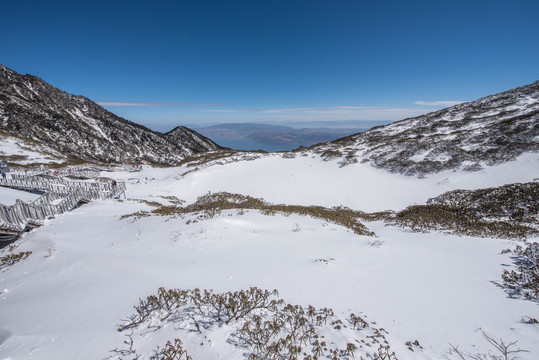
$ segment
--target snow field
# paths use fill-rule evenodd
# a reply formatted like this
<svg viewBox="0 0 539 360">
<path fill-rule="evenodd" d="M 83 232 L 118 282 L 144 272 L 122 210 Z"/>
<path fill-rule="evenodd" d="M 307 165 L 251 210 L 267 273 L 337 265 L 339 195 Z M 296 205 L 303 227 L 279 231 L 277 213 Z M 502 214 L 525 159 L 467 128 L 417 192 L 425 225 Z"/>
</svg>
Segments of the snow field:
<svg viewBox="0 0 539 360">
<path fill-rule="evenodd" d="M 0 204 L 8 206 L 15 204 L 17 199 L 19 199 L 23 201 L 30 202 L 36 199 L 42 195 L 26 191 L 18 190 L 2 187 L 0 187 Z"/>
<path fill-rule="evenodd" d="M 156 293 L 159 287 L 185 289 L 213 289 L 217 292 L 241 290 L 253 286 L 270 290 L 277 289 L 286 303 L 330 307 L 342 318 L 354 311 L 388 332 L 387 338 L 398 359 L 441 359 L 451 344 L 475 354 L 491 351 L 478 329 L 508 341 L 518 340 L 518 346 L 531 352 L 519 354 L 522 359 L 536 359 L 539 352 L 539 326 L 520 322 L 522 317 L 539 318 L 539 310 L 534 302 L 510 298 L 496 283 L 501 280 L 502 269 L 514 266 L 510 254 L 500 254 L 501 250 L 515 246 L 510 241 L 456 236 L 439 233 L 413 233 L 378 222 L 364 223 L 377 237 L 359 236 L 338 225 L 299 215 L 264 216 L 255 210 L 228 210 L 208 220 L 194 222 L 195 214 L 184 218 L 157 216 L 119 219 L 123 215 L 152 208 L 136 199 L 170 203 L 161 196 L 175 196 L 190 203 L 207 192 L 229 191 L 263 198 L 272 203 L 333 206 L 342 205 L 365 211 L 399 209 L 456 188 L 479 188 L 532 180 L 537 176 L 537 155 L 523 155 L 514 162 L 475 173 L 448 172 L 421 179 L 392 174 L 360 164 L 339 169 L 335 162 L 323 162 L 316 158 L 279 159 L 275 157 L 206 168 L 179 179 L 185 168 L 146 168 L 140 173 L 102 173 L 127 182 L 127 201 L 95 201 L 47 222 L 46 226 L 24 235 L 15 251 L 33 251 L 29 258 L 0 273 L 0 359 L 102 359 L 111 355 L 110 350 L 125 347 L 126 336 L 116 330 L 140 299 Z M 156 336 L 149 331 L 137 342 L 145 354 L 179 336 L 194 359 L 242 359 L 242 351 L 226 341 L 231 329 L 215 327 L 203 333 L 205 338 L 178 329 L 182 324 L 167 324 Z M 424 350 L 409 351 L 404 342 L 418 340 Z"/>
<path fill-rule="evenodd" d="M 13 155 L 20 157 L 18 159 L 14 159 L 13 161 L 20 164 L 49 163 L 57 162 L 61 163 L 65 161 L 65 157 L 56 151 L 45 145 L 37 144 L 13 137 L 0 134 L 0 155 L 14 156 Z"/>
<path fill-rule="evenodd" d="M 104 358 L 109 350 L 123 346 L 125 336 L 115 330 L 122 320 L 133 312 L 132 307 L 142 298 L 155 293 L 158 287 L 189 289 L 237 290 L 255 286 L 265 289 L 278 289 L 281 297 L 289 303 L 333 308 L 337 313 L 361 313 L 389 332 L 388 338 L 399 359 L 415 359 L 419 355 L 406 349 L 404 342 L 418 340 L 423 347 L 422 357 L 435 359 L 452 344 L 468 348 L 482 340 L 476 331 L 479 327 L 504 339 L 519 339 L 520 347 L 536 350 L 537 328 L 518 322 L 523 315 L 537 317 L 536 303 L 510 299 L 491 281 L 498 281 L 503 263 L 512 263 L 508 255 L 499 255 L 500 250 L 511 245 L 505 241 L 451 236 L 447 235 L 406 233 L 379 223 L 367 223 L 378 235 L 382 245 L 370 246 L 374 238 L 358 236 L 338 226 L 302 216 L 264 216 L 252 210 L 238 216 L 235 211 L 227 211 L 212 219 L 186 225 L 186 220 L 157 217 L 119 220 L 118 214 L 141 208 L 140 204 L 100 201 L 88 205 L 52 221 L 40 231 L 26 235 L 18 250 L 33 251 L 32 256 L 1 275 L 2 303 L 0 314 L 3 329 L 13 335 L 0 346 L 0 355 L 27 359 L 31 353 L 42 359 L 69 358 L 79 359 Z M 165 345 L 166 339 L 147 336 L 146 350 Z M 191 353 L 197 353 L 198 338 L 183 339 Z M 235 353 L 220 339 L 222 348 L 216 349 L 214 355 Z M 217 347 L 219 335 L 211 333 L 212 340 Z"/>
<path fill-rule="evenodd" d="M 474 189 L 498 186 L 518 182 L 529 182 L 539 178 L 539 154 L 523 154 L 516 160 L 494 167 L 488 167 L 478 172 L 447 171 L 436 174 L 423 179 L 395 174 L 363 164 L 355 164 L 340 168 L 336 161 L 323 162 L 319 158 L 303 157 L 299 156 L 294 159 L 284 159 L 274 156 L 248 161 L 233 163 L 222 166 L 216 165 L 188 174 L 181 179 L 179 175 L 191 168 L 145 168 L 141 173 L 110 173 L 110 175 L 126 181 L 127 185 L 136 185 L 127 189 L 130 197 L 149 199 L 172 195 L 191 203 L 198 197 L 207 193 L 223 191 L 242 194 L 264 199 L 272 203 L 278 203 L 304 205 L 337 206 L 347 206 L 353 209 L 369 212 L 381 211 L 390 209 L 398 211 L 412 204 L 423 204 L 428 199 L 439 195 L 444 192 L 457 189 Z"/>
</svg>

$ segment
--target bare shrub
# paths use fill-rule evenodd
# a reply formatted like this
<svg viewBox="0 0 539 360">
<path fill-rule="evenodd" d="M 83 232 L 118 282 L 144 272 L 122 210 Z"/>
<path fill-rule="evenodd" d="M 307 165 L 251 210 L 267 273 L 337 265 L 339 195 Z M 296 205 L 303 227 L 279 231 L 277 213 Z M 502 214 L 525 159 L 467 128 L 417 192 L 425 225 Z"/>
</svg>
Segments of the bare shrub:
<svg viewBox="0 0 539 360">
<path fill-rule="evenodd" d="M 27 251 L 25 252 L 21 252 L 13 254 L 8 254 L 1 257 L 0 258 L 0 269 L 8 268 L 9 267 L 25 259 L 33 253 L 31 251 Z"/>
<path fill-rule="evenodd" d="M 539 243 L 533 243 L 524 248 L 519 245 L 514 251 L 517 266 L 516 270 L 507 271 L 505 268 L 502 275 L 503 284 L 511 295 L 512 296 L 521 296 L 524 298 L 536 301 L 539 301 Z"/>
<path fill-rule="evenodd" d="M 374 360 L 398 360 L 394 352 L 391 351 L 389 346 L 380 344 L 380 345 L 377 351 L 374 355 Z"/>
<path fill-rule="evenodd" d="M 373 353 L 363 349 L 363 353 L 371 358 L 392 360 L 396 359 L 385 338 L 384 330 L 371 327 L 362 317 L 351 314 L 346 322 L 341 319 L 329 308 L 318 309 L 312 306 L 305 307 L 286 303 L 278 297 L 278 292 L 251 287 L 245 290 L 221 293 L 216 293 L 211 290 L 167 290 L 161 287 L 156 295 L 151 295 L 134 307 L 136 312 L 117 330 L 121 332 L 128 329 L 138 332 L 143 338 L 148 330 L 157 331 L 168 322 L 180 321 L 184 329 L 187 321 L 194 326 L 199 334 L 213 326 L 230 326 L 229 337 L 226 341 L 246 351 L 244 354 L 247 359 L 275 359 L 290 360 L 294 359 L 315 360 L 327 356 L 332 359 L 351 360 L 362 346 L 380 345 L 379 351 Z M 181 339 L 177 338 L 172 342 L 168 342 L 165 348 L 158 347 L 150 359 L 173 359 L 184 360 L 191 359 L 184 348 Z M 331 343 L 333 347 L 329 347 L 321 334 L 345 330 L 362 340 L 354 339 L 356 343 L 350 342 Z M 125 342 L 128 348 L 113 350 L 118 360 L 123 356 L 138 356 L 131 332 L 128 336 L 130 340 Z"/>
<path fill-rule="evenodd" d="M 168 341 L 166 345 L 163 349 L 158 348 L 153 352 L 155 353 L 152 360 L 192 360 L 192 357 L 188 355 L 186 350 L 182 347 L 183 343 L 180 339 L 174 339 L 174 343 Z"/>
<path fill-rule="evenodd" d="M 361 317 L 356 315 L 353 313 L 351 313 L 349 317 L 349 321 L 355 330 L 356 329 L 360 330 L 365 328 L 368 327 L 368 323 Z"/>
<path fill-rule="evenodd" d="M 491 346 L 495 353 L 490 352 L 481 354 L 475 354 L 461 350 L 456 346 L 450 345 L 449 353 L 444 356 L 447 359 L 474 360 L 478 359 L 485 360 L 516 360 L 520 358 L 517 354 L 528 351 L 517 347 L 517 341 L 507 341 L 500 338 L 498 340 L 493 336 L 488 334 L 479 328 L 483 337 Z"/>
<path fill-rule="evenodd" d="M 134 340 L 132 336 L 134 334 L 132 333 L 128 334 L 125 335 L 129 339 L 125 341 L 124 340 L 124 344 L 128 345 L 128 348 L 124 349 L 117 349 L 119 348 L 109 351 L 115 354 L 111 356 L 107 359 L 112 359 L 116 358 L 120 360 L 124 360 L 124 357 L 129 356 L 131 360 L 139 360 L 141 355 L 137 354 L 136 350 L 134 348 Z"/>
</svg>

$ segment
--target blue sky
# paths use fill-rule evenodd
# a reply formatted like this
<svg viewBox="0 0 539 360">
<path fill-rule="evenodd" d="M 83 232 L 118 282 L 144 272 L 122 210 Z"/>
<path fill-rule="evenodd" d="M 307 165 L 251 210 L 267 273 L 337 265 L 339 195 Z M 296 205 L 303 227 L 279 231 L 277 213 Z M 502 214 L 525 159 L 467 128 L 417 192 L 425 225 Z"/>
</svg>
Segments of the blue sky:
<svg viewBox="0 0 539 360">
<path fill-rule="evenodd" d="M 458 101 L 467 101 L 539 80 L 539 1 L 499 0 L 435 1 L 316 1 L 132 1 L 39 1 L 4 1 L 0 9 L 0 63 L 18 72 L 34 74 L 67 92 L 83 95 L 101 104 L 114 113 L 157 130 L 168 130 L 181 123 L 198 125 L 227 122 L 262 122 L 267 123 L 358 120 L 397 120 L 444 107 Z"/>
</svg>

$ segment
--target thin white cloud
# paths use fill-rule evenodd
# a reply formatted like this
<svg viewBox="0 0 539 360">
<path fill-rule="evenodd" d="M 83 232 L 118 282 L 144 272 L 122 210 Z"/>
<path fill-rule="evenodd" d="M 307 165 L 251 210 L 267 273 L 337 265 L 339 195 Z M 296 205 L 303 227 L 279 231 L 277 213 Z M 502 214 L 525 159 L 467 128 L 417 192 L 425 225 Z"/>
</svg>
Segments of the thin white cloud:
<svg viewBox="0 0 539 360">
<path fill-rule="evenodd" d="M 173 107 L 196 106 L 222 106 L 227 104 L 198 103 L 193 103 L 171 102 L 133 102 L 111 101 L 98 101 L 97 103 L 102 106 L 119 107 Z"/>
<path fill-rule="evenodd" d="M 204 109 L 202 110 L 198 110 L 196 111 L 207 112 L 224 112 L 222 113 L 231 112 L 243 112 L 252 111 L 254 110 L 238 109 Z"/>
<path fill-rule="evenodd" d="M 245 112 L 268 113 L 318 113 L 322 112 L 326 113 L 331 112 L 347 112 L 361 110 L 368 110 L 387 109 L 391 108 L 379 107 L 370 107 L 348 106 L 335 106 L 333 107 L 325 107 L 303 108 L 287 108 L 265 109 L 249 109 L 245 108 L 241 109 L 203 109 L 197 110 L 203 112 Z"/>
<path fill-rule="evenodd" d="M 281 113 L 298 112 L 302 113 L 333 112 L 341 112 L 362 110 L 369 109 L 383 109 L 378 107 L 369 107 L 347 106 L 334 106 L 332 107 L 326 107 L 304 108 L 290 108 L 274 109 L 270 109 L 258 110 L 262 112 L 275 113 L 283 112 Z"/>
<path fill-rule="evenodd" d="M 194 112 L 209 113 L 216 115 L 220 113 L 228 118 L 234 114 L 238 120 L 239 118 L 259 121 L 285 121 L 283 120 L 311 121 L 364 120 L 374 121 L 381 120 L 388 120 L 393 121 L 421 115 L 432 111 L 432 108 L 381 107 L 363 106 L 334 106 L 330 107 L 283 108 L 251 109 L 247 108 L 225 109 L 220 108 L 214 109 L 193 109 Z"/>
<path fill-rule="evenodd" d="M 106 106 L 126 107 L 121 111 L 128 112 L 122 115 L 128 118 L 141 117 L 139 109 L 143 107 L 155 107 L 155 117 L 159 117 L 168 121 L 175 121 L 179 118 L 195 119 L 199 122 L 211 122 L 215 123 L 230 122 L 296 122 L 315 122 L 324 121 L 328 122 L 341 121 L 396 121 L 425 114 L 436 110 L 431 106 L 390 107 L 374 106 L 332 106 L 310 107 L 268 108 L 246 108 L 240 107 L 232 108 L 227 104 L 195 103 L 127 102 L 100 102 Z"/>
<path fill-rule="evenodd" d="M 428 106 L 439 106 L 448 107 L 452 106 L 466 102 L 467 101 L 429 101 L 431 102 L 423 101 L 417 101 L 413 103 L 417 105 Z"/>
</svg>

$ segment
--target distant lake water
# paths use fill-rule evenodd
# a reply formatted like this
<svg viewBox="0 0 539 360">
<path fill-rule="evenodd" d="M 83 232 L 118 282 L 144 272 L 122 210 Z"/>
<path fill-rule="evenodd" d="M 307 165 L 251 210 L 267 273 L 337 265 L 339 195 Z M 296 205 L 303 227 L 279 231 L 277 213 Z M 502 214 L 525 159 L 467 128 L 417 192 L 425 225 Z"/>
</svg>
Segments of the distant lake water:
<svg viewBox="0 0 539 360">
<path fill-rule="evenodd" d="M 283 125 L 279 125 L 252 123 L 229 123 L 227 124 L 218 124 L 205 127 L 193 127 L 194 130 L 207 137 L 218 144 L 224 147 L 239 150 L 247 150 L 251 151 L 262 150 L 269 152 L 284 151 L 288 151 L 296 149 L 302 146 L 308 147 L 314 144 L 326 142 L 368 130 L 368 128 L 352 127 L 348 128 L 340 127 L 331 127 L 327 125 L 320 124 L 321 127 L 311 128 L 307 127 L 295 128 Z M 381 124 L 379 122 L 369 122 L 368 126 Z"/>
<path fill-rule="evenodd" d="M 297 148 L 301 145 L 276 145 L 268 144 L 260 142 L 250 139 L 218 139 L 216 138 L 212 140 L 221 146 L 237 150 L 263 150 L 268 152 L 285 151 L 289 151 Z"/>
</svg>

